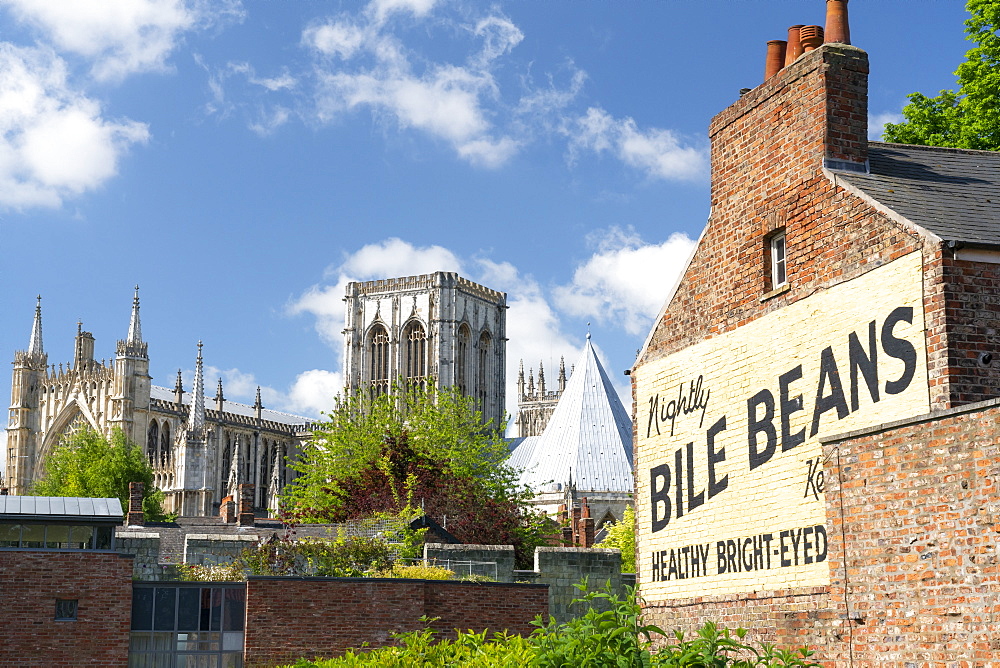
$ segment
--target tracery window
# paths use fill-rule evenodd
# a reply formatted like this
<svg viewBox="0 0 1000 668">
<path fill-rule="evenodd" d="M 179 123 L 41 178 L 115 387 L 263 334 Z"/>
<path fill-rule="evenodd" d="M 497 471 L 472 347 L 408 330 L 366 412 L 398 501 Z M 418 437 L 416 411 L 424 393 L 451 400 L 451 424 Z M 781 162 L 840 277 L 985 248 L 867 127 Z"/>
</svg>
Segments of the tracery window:
<svg viewBox="0 0 1000 668">
<path fill-rule="evenodd" d="M 460 327 L 458 333 L 456 349 L 456 383 L 460 392 L 464 395 L 468 395 L 469 391 L 468 382 L 468 362 L 469 346 L 471 334 L 468 326 L 463 323 Z"/>
<path fill-rule="evenodd" d="M 480 408 L 485 414 L 487 405 L 488 388 L 491 380 L 490 376 L 492 371 L 490 362 L 491 348 L 491 338 L 488 332 L 483 332 L 480 337 L 478 349 L 477 382 L 477 391 L 476 396 L 480 403 Z"/>
<path fill-rule="evenodd" d="M 373 396 L 377 396 L 387 394 L 389 389 L 390 349 L 390 340 L 387 332 L 383 326 L 375 325 L 371 330 L 368 348 L 370 360 L 369 378 L 371 383 Z"/>
<path fill-rule="evenodd" d="M 427 345 L 426 333 L 422 325 L 418 323 L 411 323 L 404 331 L 405 356 L 404 363 L 404 378 L 408 385 L 422 387 L 426 386 L 427 366 L 426 354 L 427 350 Z"/>
<path fill-rule="evenodd" d="M 159 442 L 159 436 L 158 421 L 154 419 L 150 421 L 147 434 L 147 457 L 152 465 L 156 465 L 158 457 L 157 454 Z"/>
<path fill-rule="evenodd" d="M 168 422 L 164 421 L 160 433 L 160 463 L 165 464 L 171 459 L 171 449 L 170 426 Z"/>
</svg>

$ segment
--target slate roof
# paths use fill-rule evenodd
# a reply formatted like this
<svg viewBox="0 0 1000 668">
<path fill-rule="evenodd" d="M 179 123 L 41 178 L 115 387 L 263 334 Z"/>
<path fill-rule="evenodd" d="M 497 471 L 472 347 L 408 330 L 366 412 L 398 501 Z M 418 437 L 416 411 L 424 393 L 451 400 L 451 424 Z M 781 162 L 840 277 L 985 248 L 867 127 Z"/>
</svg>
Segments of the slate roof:
<svg viewBox="0 0 1000 668">
<path fill-rule="evenodd" d="M 869 156 L 870 174 L 832 169 L 838 180 L 846 182 L 903 217 L 947 241 L 959 241 L 967 244 L 1000 245 L 1000 152 L 983 151 L 869 142 Z"/>
<path fill-rule="evenodd" d="M 520 481 L 539 491 L 548 491 L 550 483 L 565 484 L 572 480 L 578 491 L 600 491 L 633 492 L 632 461 L 632 422 L 595 352 L 588 334 L 584 350 L 544 431 L 540 436 L 524 438 L 515 448 L 508 462 L 524 469 Z"/>
<path fill-rule="evenodd" d="M 261 415 L 263 420 L 294 426 L 305 425 L 315 421 L 314 419 L 273 410 L 262 408 Z M 249 417 L 256 417 L 256 411 L 255 406 L 229 401 L 224 401 L 223 408 L 224 412 Z M 174 402 L 174 390 L 157 386 L 151 386 L 150 391 L 151 398 Z M 183 392 L 182 399 L 182 405 L 190 406 L 191 398 L 191 393 Z M 206 409 L 214 409 L 216 403 L 210 398 L 206 396 Z"/>
<path fill-rule="evenodd" d="M 0 519 L 19 519 L 52 520 L 56 519 L 80 522 L 121 522 L 123 518 L 121 503 L 117 498 L 48 497 L 42 496 L 18 496 L 0 495 Z"/>
</svg>

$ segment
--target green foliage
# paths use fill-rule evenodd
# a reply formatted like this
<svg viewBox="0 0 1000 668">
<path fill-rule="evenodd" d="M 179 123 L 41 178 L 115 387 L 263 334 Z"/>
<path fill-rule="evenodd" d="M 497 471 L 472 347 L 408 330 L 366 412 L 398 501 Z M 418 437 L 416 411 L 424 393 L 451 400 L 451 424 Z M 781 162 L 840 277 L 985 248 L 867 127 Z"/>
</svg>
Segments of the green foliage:
<svg viewBox="0 0 1000 668">
<path fill-rule="evenodd" d="M 298 522 L 342 522 L 384 513 L 407 513 L 419 507 L 432 517 L 448 517 L 448 530 L 467 543 L 512 544 L 520 566 L 529 564 L 535 546 L 545 544 L 554 526 L 534 513 L 530 501 L 533 492 L 518 483 L 519 473 L 505 463 L 510 453 L 501 435 L 503 425 L 484 423 L 475 399 L 462 395 L 457 388 L 397 386 L 391 395 L 374 396 L 362 392 L 338 398 L 327 422 L 315 430 L 299 461 L 290 463 L 301 475 L 283 491 L 282 510 Z M 412 537 L 407 554 L 417 557 L 418 537 Z"/>
<path fill-rule="evenodd" d="M 617 668 L 651 666 L 654 658 L 650 650 L 652 633 L 663 633 L 657 626 L 642 624 L 640 606 L 632 591 L 623 599 L 616 597 L 608 583 L 602 591 L 587 591 L 589 585 L 585 581 L 575 586 L 585 595 L 572 603 L 576 606 L 587 606 L 583 615 L 559 625 L 551 616 L 547 623 L 538 620 L 534 622 L 538 627 L 531 636 L 532 645 L 535 650 L 534 665 L 544 668 L 556 668 L 566 666 L 586 666 L 592 668 Z"/>
<path fill-rule="evenodd" d="M 958 91 L 944 90 L 937 97 L 929 97 L 921 93 L 909 95 L 910 103 L 903 109 L 904 123 L 885 125 L 884 139 L 891 142 L 983 150 L 1000 150 L 1000 33 L 1000 0 L 967 0 L 966 8 L 971 17 L 966 21 L 966 38 L 977 45 L 966 53 L 966 61 L 960 64 L 956 71 Z"/>
<path fill-rule="evenodd" d="M 275 539 L 244 550 L 231 564 L 223 566 L 209 566 L 189 565 L 181 566 L 181 579 L 199 581 L 245 580 L 248 575 L 283 576 L 356 577 L 372 577 L 376 572 L 392 569 L 393 557 L 390 545 L 380 538 L 342 535 L 333 540 L 305 539 L 292 541 Z"/>
<path fill-rule="evenodd" d="M 706 622 L 695 639 L 685 640 L 683 633 L 675 632 L 673 643 L 652 652 L 652 635 L 664 635 L 660 628 L 642 623 L 640 604 L 632 589 L 624 599 L 616 596 L 607 584 L 602 591 L 589 592 L 585 581 L 576 587 L 585 595 L 572 603 L 587 607 L 579 618 L 558 625 L 551 617 L 547 623 L 539 619 L 533 623 L 538 627 L 528 638 L 499 634 L 487 639 L 486 633 L 458 632 L 456 640 L 435 640 L 433 630 L 415 631 L 394 636 L 401 646 L 358 651 L 350 650 L 339 658 L 313 661 L 300 660 L 293 668 L 357 668 L 431 666 L 458 666 L 511 668 L 525 666 L 545 668 L 648 668 L 654 667 L 685 668 L 819 668 L 820 664 L 811 661 L 812 652 L 804 648 L 792 651 L 781 649 L 765 644 L 758 648 L 742 641 L 746 634 L 742 628 L 731 631 Z"/>
<path fill-rule="evenodd" d="M 621 521 L 608 526 L 606 537 L 595 547 L 604 548 L 615 548 L 621 550 L 622 560 L 621 572 L 630 573 L 635 573 L 636 561 L 635 515 L 633 507 L 629 506 L 625 510 Z"/>
<path fill-rule="evenodd" d="M 116 428 L 113 432 L 110 441 L 93 430 L 79 431 L 65 438 L 48 453 L 43 464 L 44 476 L 33 485 L 31 493 L 42 496 L 85 497 L 96 498 L 118 498 L 126 512 L 129 505 L 129 482 L 141 482 L 144 486 L 143 508 L 146 520 L 161 521 L 169 519 L 163 509 L 164 494 L 154 486 L 152 469 L 141 448 L 130 442 L 121 430 Z"/>
<path fill-rule="evenodd" d="M 532 665 L 532 650 L 527 639 L 505 634 L 497 634 L 488 639 L 486 633 L 458 632 L 455 640 L 436 640 L 434 631 L 424 630 L 395 635 L 395 639 L 403 646 L 356 652 L 350 649 L 340 657 L 334 659 L 309 661 L 301 659 L 293 668 L 411 668 L 415 666 L 461 666 L 465 668 L 517 668 Z"/>
<path fill-rule="evenodd" d="M 407 565 L 397 563 L 387 570 L 380 571 L 374 574 L 375 577 L 384 578 L 403 578 L 433 580 L 450 580 L 455 578 L 455 572 L 443 567 L 419 564 Z"/>
</svg>

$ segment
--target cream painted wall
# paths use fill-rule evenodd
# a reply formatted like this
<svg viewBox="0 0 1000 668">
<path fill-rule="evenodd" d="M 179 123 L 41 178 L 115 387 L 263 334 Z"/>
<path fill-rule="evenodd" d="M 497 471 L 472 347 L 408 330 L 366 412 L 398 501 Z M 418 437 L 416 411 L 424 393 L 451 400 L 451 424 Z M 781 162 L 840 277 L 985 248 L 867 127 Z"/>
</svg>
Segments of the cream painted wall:
<svg viewBox="0 0 1000 668">
<path fill-rule="evenodd" d="M 918 252 L 773 312 L 742 327 L 636 369 L 638 453 L 637 510 L 641 594 L 649 601 L 823 585 L 830 583 L 824 541 L 826 519 L 819 438 L 929 411 L 922 297 L 922 260 Z M 874 401 L 864 370 L 878 377 L 870 379 L 879 400 Z"/>
</svg>

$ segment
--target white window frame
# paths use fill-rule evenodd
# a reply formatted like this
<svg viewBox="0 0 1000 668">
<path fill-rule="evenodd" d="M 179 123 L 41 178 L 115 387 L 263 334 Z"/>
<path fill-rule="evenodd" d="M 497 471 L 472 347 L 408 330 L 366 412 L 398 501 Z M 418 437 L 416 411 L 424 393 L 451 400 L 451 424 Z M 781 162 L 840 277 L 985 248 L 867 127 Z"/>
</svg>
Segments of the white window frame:
<svg viewBox="0 0 1000 668">
<path fill-rule="evenodd" d="M 787 250 L 786 235 L 784 231 L 779 231 L 771 236 L 769 240 L 770 248 L 771 274 L 771 289 L 773 290 L 786 285 L 788 281 L 787 272 Z"/>
</svg>

